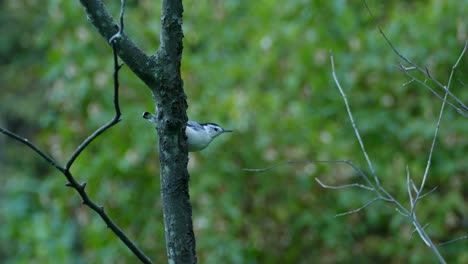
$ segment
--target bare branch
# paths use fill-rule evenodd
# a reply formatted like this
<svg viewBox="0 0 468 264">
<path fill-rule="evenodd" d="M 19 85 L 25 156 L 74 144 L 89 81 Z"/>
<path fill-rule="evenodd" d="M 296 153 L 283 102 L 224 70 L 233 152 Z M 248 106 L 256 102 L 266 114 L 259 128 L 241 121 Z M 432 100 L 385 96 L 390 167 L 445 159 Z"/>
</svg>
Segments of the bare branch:
<svg viewBox="0 0 468 264">
<path fill-rule="evenodd" d="M 411 231 L 410 239 L 412 239 L 414 233 L 418 232 L 418 228 L 414 228 L 416 229 L 413 229 L 412 233 Z M 427 226 L 428 228 L 429 224 L 428 222 L 427 224 L 425 224 L 422 228 L 422 230 L 425 230 Z"/>
<path fill-rule="evenodd" d="M 114 102 L 115 114 L 112 120 L 111 120 L 97 130 L 81 143 L 72 155 L 66 165 L 66 170 L 70 169 L 76 159 L 80 154 L 92 141 L 109 128 L 115 125 L 121 121 L 121 113 L 119 104 L 118 99 L 118 92 L 119 84 L 118 73 L 121 67 L 118 62 L 117 47 L 116 39 L 122 36 L 123 26 L 123 18 L 125 6 L 125 0 L 121 0 L 120 22 L 119 31 L 115 35 L 111 37 L 109 41 L 111 44 L 113 50 L 114 64 Z"/>
<path fill-rule="evenodd" d="M 268 167 L 256 169 L 250 168 L 246 168 L 242 169 L 245 171 L 252 172 L 265 172 L 281 166 L 283 166 L 291 164 L 314 163 L 344 163 L 352 167 L 359 175 L 364 176 L 364 174 L 359 168 L 359 167 L 349 160 L 315 160 L 309 159 L 311 160 L 290 160 L 279 163 Z"/>
<path fill-rule="evenodd" d="M 464 48 L 463 49 L 456 62 L 452 67 L 452 69 L 450 73 L 449 79 L 446 86 L 444 86 L 445 89 L 448 94 L 450 94 L 449 89 L 450 89 L 452 80 L 454 73 L 466 51 L 468 46 L 468 38 L 465 42 Z M 466 106 L 462 103 L 458 101 L 465 111 L 467 111 L 468 107 Z M 457 98 L 456 98 L 457 100 L 459 99 Z M 464 116 L 466 116 L 465 114 Z M 447 98 L 447 95 L 446 96 Z"/>
<path fill-rule="evenodd" d="M 441 263 L 446 263 L 429 237 L 419 223 L 414 213 L 414 209 L 421 193 L 410 178 L 409 172 L 407 169 L 407 189 L 411 204 L 411 213 L 387 191 L 381 185 L 373 169 L 372 164 L 365 150 L 364 145 L 355 124 L 347 99 L 345 94 L 336 76 L 333 57 L 332 53 L 330 51 L 330 58 L 332 66 L 332 72 L 333 78 L 342 96 L 351 122 L 357 138 L 360 144 L 363 153 L 373 174 L 376 184 L 374 191 L 378 196 L 363 206 L 363 207 L 337 215 L 340 216 L 358 212 L 378 200 L 384 200 L 392 203 L 396 205 L 398 210 L 401 214 L 410 218 L 412 223 L 415 227 L 422 240 L 430 247 Z M 413 197 L 411 189 L 412 187 L 417 196 Z M 442 114 L 440 113 L 437 127 L 439 127 L 440 121 Z M 444 107 L 448 93 L 447 91 L 443 103 Z M 432 154 L 433 146 L 431 149 L 431 156 Z"/>
<path fill-rule="evenodd" d="M 438 187 L 436 185 L 435 187 L 431 189 L 431 190 L 424 194 L 419 196 L 419 200 L 420 200 L 426 196 L 432 193 L 437 190 Z"/>
<path fill-rule="evenodd" d="M 121 0 L 120 16 L 120 20 L 119 18 L 120 23 L 118 32 L 111 37 L 108 42 L 111 44 L 118 38 L 120 38 L 123 36 L 124 24 L 125 3 L 126 2 L 125 0 Z"/>
<path fill-rule="evenodd" d="M 431 161 L 438 133 L 440 127 L 440 123 L 442 119 L 443 113 L 445 106 L 446 101 L 448 94 L 449 93 L 446 93 L 443 101 L 441 107 L 434 134 L 431 146 L 429 153 L 429 157 L 428 158 L 426 168 L 423 177 L 423 179 L 418 192 L 417 194 L 416 201 L 417 203 L 418 199 L 419 193 L 421 193 L 427 179 L 431 163 Z"/>
<path fill-rule="evenodd" d="M 430 76 L 429 68 L 428 70 L 427 66 L 425 66 L 425 74 L 429 79 L 433 79 L 431 75 Z"/>
<path fill-rule="evenodd" d="M 114 59 L 114 101 L 115 115 L 113 119 L 97 130 L 81 143 L 77 150 L 72 154 L 65 167 L 60 166 L 50 157 L 28 140 L 14 133 L 0 127 L 0 132 L 26 145 L 32 149 L 51 165 L 64 174 L 68 182 L 65 186 L 75 189 L 82 199 L 82 203 L 96 212 L 106 224 L 108 228 L 112 230 L 127 247 L 144 263 L 152 263 L 151 261 L 136 245 L 105 212 L 103 207 L 95 203 L 88 195 L 85 190 L 86 183 L 80 183 L 75 179 L 70 170 L 73 163 L 91 142 L 108 129 L 117 124 L 120 120 L 121 113 L 118 100 L 119 80 L 118 73 L 121 67 L 118 62 L 116 42 L 114 40 L 112 44 Z"/>
<path fill-rule="evenodd" d="M 414 78 L 410 80 L 405 83 L 402 84 L 402 86 L 406 86 L 414 82 L 416 80 Z"/>
<path fill-rule="evenodd" d="M 348 165 L 353 168 L 353 170 L 361 176 L 368 185 L 375 189 L 374 185 L 360 168 L 350 160 L 295 160 L 290 160 L 288 161 L 282 162 L 268 167 L 257 169 L 246 168 L 242 169 L 245 171 L 252 172 L 264 172 L 268 171 L 277 167 L 283 166 L 291 164 L 308 163 L 343 163 Z"/>
<path fill-rule="evenodd" d="M 419 192 L 414 182 L 411 180 L 411 186 L 416 193 L 420 193 Z"/>
<path fill-rule="evenodd" d="M 373 22 L 386 42 L 391 48 L 396 55 L 401 59 L 415 68 L 429 79 L 432 81 L 446 93 L 454 100 L 455 100 L 460 107 L 455 109 L 464 116 L 468 116 L 467 112 L 468 108 L 459 98 L 449 91 L 450 85 L 449 85 L 456 67 L 457 67 L 459 62 L 463 56 L 467 48 L 468 44 L 468 38 L 466 41 L 463 49 L 456 63 L 452 69 L 449 79 L 448 86 L 444 85 L 439 81 L 431 76 L 427 67 L 422 68 L 399 52 L 386 35 L 383 31 L 369 7 L 366 0 L 363 0 L 364 4 L 368 12 L 371 17 Z M 444 102 L 446 101 L 447 97 L 446 95 Z M 441 98 L 440 94 L 438 97 Z"/>
<path fill-rule="evenodd" d="M 415 227 L 415 229 L 419 235 L 419 236 L 427 246 L 431 248 L 434 252 L 435 249 L 437 253 L 438 251 L 437 249 L 425 231 L 425 228 L 430 224 L 427 224 L 422 227 L 420 226 L 419 222 L 416 218 L 416 215 L 411 216 L 413 224 Z M 441 254 L 440 257 L 441 258 L 442 258 Z"/>
<path fill-rule="evenodd" d="M 468 235 L 466 235 L 464 236 L 460 237 L 444 242 L 436 244 L 439 246 L 450 244 L 460 240 L 468 239 Z"/>
<path fill-rule="evenodd" d="M 62 172 L 65 170 L 64 168 L 59 165 L 48 155 L 27 139 L 20 136 L 8 130 L 1 127 L 0 128 L 0 132 L 26 145 L 33 150 L 38 154 L 52 166 L 56 168 L 58 170 Z"/>
<path fill-rule="evenodd" d="M 449 80 L 447 86 L 450 86 L 451 78 L 452 80 L 453 73 L 458 66 L 458 65 L 460 62 L 462 58 L 466 52 L 466 51 L 468 47 L 468 38 L 465 42 L 464 47 L 456 62 L 452 67 L 451 77 L 450 75 Z"/>
<path fill-rule="evenodd" d="M 409 212 L 408 214 L 406 210 L 404 211 L 403 211 L 399 208 L 401 207 L 396 207 L 395 210 L 403 216 L 406 217 L 410 217 Z"/>
<path fill-rule="evenodd" d="M 351 214 L 357 213 L 362 210 L 374 203 L 374 202 L 382 200 L 381 198 L 377 197 L 376 197 L 361 207 L 353 210 L 342 213 L 335 215 L 335 217 L 339 217 Z"/>
<path fill-rule="evenodd" d="M 265 172 L 273 169 L 279 167 L 291 164 L 311 163 L 318 162 L 330 162 L 328 161 L 310 160 L 288 160 L 268 167 L 256 169 L 252 168 L 245 168 L 242 170 L 249 172 Z"/>
<path fill-rule="evenodd" d="M 462 86 L 463 87 L 467 86 L 466 85 L 462 80 L 458 79 L 457 80 Z"/>
<path fill-rule="evenodd" d="M 145 54 L 136 43 L 123 32 L 123 24 L 119 25 L 109 12 L 105 4 L 100 0 L 80 0 L 81 5 L 84 7 L 88 19 L 99 32 L 100 34 L 107 42 L 112 39 L 118 40 L 119 47 L 118 51 L 118 55 L 133 72 L 150 87 L 157 87 L 157 81 L 154 76 L 154 65 L 157 58 Z M 122 32 L 118 38 L 111 39 L 120 32 Z M 121 7 L 121 15 L 123 14 Z M 121 22 L 123 21 L 121 16 Z"/>
<path fill-rule="evenodd" d="M 360 135 L 355 123 L 346 95 L 343 89 L 342 89 L 336 74 L 333 56 L 331 50 L 330 53 L 330 57 L 332 69 L 332 73 L 333 79 L 339 90 L 344 101 L 347 111 L 350 120 L 354 131 L 366 160 L 370 170 L 377 185 L 379 185 L 379 180 L 375 172 L 375 170 L 369 157 L 367 153 Z"/>
<path fill-rule="evenodd" d="M 51 165 L 64 174 L 68 181 L 66 186 L 74 188 L 78 193 L 82 199 L 82 203 L 89 207 L 97 213 L 104 221 L 109 228 L 133 251 L 135 250 L 139 252 L 139 254 L 144 255 L 136 246 L 115 223 L 111 219 L 105 212 L 103 207 L 98 205 L 94 202 L 90 198 L 85 191 L 86 183 L 79 184 L 70 171 L 60 166 L 56 163 L 46 154 L 36 146 L 32 143 L 26 139 L 14 133 L 0 127 L 0 132 L 26 145 L 37 153 L 45 160 Z M 148 258 L 148 261 L 141 260 L 145 263 L 152 263 Z"/>
<path fill-rule="evenodd" d="M 351 184 L 341 185 L 335 186 L 327 185 L 323 183 L 317 178 L 314 179 L 324 188 L 331 189 L 343 189 L 351 187 L 356 187 L 367 190 L 372 191 L 376 190 L 372 187 L 368 187 L 368 186 L 356 183 Z"/>
<path fill-rule="evenodd" d="M 412 193 L 410 186 L 410 174 L 408 166 L 406 166 L 407 178 L 407 190 L 410 202 L 411 208 L 415 207 L 414 206 L 414 201 Z M 412 212 L 413 214 L 413 211 Z"/>
<path fill-rule="evenodd" d="M 432 87 L 427 84 L 427 80 L 423 81 L 422 81 L 418 79 L 412 74 L 409 71 L 408 72 L 404 66 L 400 66 L 399 69 L 409 77 L 411 77 L 411 80 L 403 84 L 403 86 L 407 85 L 408 83 L 415 82 L 422 86 L 428 90 L 435 96 L 438 98 L 443 101 L 445 99 L 435 91 Z M 456 110 L 459 113 L 464 116 L 468 115 L 467 114 L 467 113 L 463 111 L 464 110 L 460 108 L 448 101 L 446 101 L 446 103 Z"/>
</svg>

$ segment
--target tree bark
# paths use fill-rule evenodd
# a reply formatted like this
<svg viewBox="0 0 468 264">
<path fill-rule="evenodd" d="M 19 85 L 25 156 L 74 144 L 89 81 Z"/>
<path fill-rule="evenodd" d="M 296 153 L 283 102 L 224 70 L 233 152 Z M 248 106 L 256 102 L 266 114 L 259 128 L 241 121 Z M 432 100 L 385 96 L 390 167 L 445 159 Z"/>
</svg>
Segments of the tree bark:
<svg viewBox="0 0 468 264">
<path fill-rule="evenodd" d="M 181 60 L 183 47 L 182 42 L 183 37 L 182 24 L 182 18 L 183 8 L 181 0 L 162 0 L 162 6 L 160 46 L 155 56 L 147 56 L 125 33 L 117 40 L 119 56 L 132 71 L 151 88 L 157 111 L 157 122 L 156 126 L 159 138 L 159 149 L 161 192 L 164 215 L 166 244 L 169 263 L 196 263 L 195 242 L 192 223 L 192 211 L 188 189 L 189 175 L 187 169 L 188 157 L 185 133 L 185 127 L 188 120 L 186 113 L 187 107 L 186 96 L 183 89 L 183 83 L 180 73 Z M 107 41 L 118 31 L 118 25 L 109 13 L 105 5 L 99 0 L 80 0 L 90 21 Z"/>
<path fill-rule="evenodd" d="M 180 72 L 183 44 L 182 18 L 183 8 L 181 0 L 162 0 L 162 28 L 160 38 L 161 45 L 157 53 L 158 62 L 157 75 L 160 89 L 152 89 L 157 106 L 157 128 L 159 136 L 159 146 L 161 181 L 161 191 L 163 202 L 166 242 L 166 246 L 170 263 L 196 263 L 195 246 L 195 241 L 192 224 L 192 210 L 190 202 L 188 183 L 189 175 L 187 170 L 188 158 L 185 131 L 185 126 L 188 120 L 186 113 L 187 104 Z"/>
</svg>

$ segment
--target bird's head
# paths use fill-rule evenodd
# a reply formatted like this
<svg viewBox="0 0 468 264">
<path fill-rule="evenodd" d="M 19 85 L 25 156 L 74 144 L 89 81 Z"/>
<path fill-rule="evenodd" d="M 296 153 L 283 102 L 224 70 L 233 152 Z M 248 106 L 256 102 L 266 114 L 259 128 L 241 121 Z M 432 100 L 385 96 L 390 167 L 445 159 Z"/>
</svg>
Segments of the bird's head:
<svg viewBox="0 0 468 264">
<path fill-rule="evenodd" d="M 205 124 L 201 124 L 206 132 L 209 134 L 212 139 L 220 135 L 221 134 L 229 132 L 232 132 L 232 130 L 228 130 L 224 129 L 220 126 L 214 123 L 203 123 Z"/>
</svg>

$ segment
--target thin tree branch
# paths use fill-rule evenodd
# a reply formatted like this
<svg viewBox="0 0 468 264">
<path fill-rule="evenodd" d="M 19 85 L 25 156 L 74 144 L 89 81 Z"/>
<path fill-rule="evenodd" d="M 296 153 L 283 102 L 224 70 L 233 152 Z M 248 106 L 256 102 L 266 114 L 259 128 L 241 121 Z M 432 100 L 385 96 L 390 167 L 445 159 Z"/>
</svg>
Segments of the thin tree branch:
<svg viewBox="0 0 468 264">
<path fill-rule="evenodd" d="M 123 65 L 119 65 L 117 53 L 116 40 L 122 33 L 123 25 L 117 34 L 111 37 L 111 45 L 113 50 L 114 66 L 114 72 L 113 76 L 114 80 L 114 97 L 113 101 L 114 105 L 115 113 L 114 117 L 107 123 L 98 129 L 81 143 L 77 149 L 76 149 L 67 163 L 65 169 L 69 170 L 82 151 L 96 138 L 105 131 L 111 127 L 115 125 L 121 121 L 121 112 L 118 100 L 119 90 L 119 82 L 118 73 L 122 66 Z M 122 0 L 122 4 L 126 4 L 124 0 Z M 123 12 L 120 13 L 123 15 Z M 123 21 L 123 18 L 120 19 Z"/>
<path fill-rule="evenodd" d="M 375 197 L 375 198 L 371 200 L 361 207 L 353 210 L 342 213 L 335 215 L 335 217 L 339 217 L 352 214 L 357 213 L 371 205 L 375 202 L 378 201 L 383 200 L 379 197 Z"/>
<path fill-rule="evenodd" d="M 125 4 L 126 0 L 121 0 L 120 16 L 119 14 L 120 20 L 119 18 L 120 23 L 118 28 L 118 32 L 110 38 L 108 42 L 111 44 L 114 43 L 112 42 L 118 38 L 120 38 L 123 36 L 124 26 L 124 22 Z"/>
<path fill-rule="evenodd" d="M 395 205 L 400 212 L 404 215 L 408 216 L 418 232 L 418 233 L 427 246 L 429 246 L 441 263 L 446 263 L 444 259 L 434 244 L 425 231 L 421 226 L 414 212 L 414 207 L 418 199 L 418 195 L 420 192 L 415 186 L 412 182 L 409 177 L 409 170 L 407 173 L 408 194 L 412 203 L 411 210 L 409 211 L 389 193 L 381 186 L 379 181 L 375 173 L 373 173 L 374 178 L 376 183 L 376 187 L 374 191 L 378 196 L 372 200 L 367 204 L 363 207 L 340 215 L 344 215 L 356 212 L 376 201 L 374 200 L 383 197 Z M 347 111 L 357 138 L 361 146 L 362 151 L 366 157 L 368 164 L 372 165 L 367 157 L 363 144 L 353 120 L 351 111 L 347 102 L 346 96 L 341 87 L 336 76 L 334 64 L 333 56 L 330 51 L 330 59 L 332 66 L 332 72 L 333 78 L 342 96 L 346 106 Z M 410 184 L 413 188 L 416 193 L 416 197 L 413 197 L 412 194 Z M 444 99 L 443 105 L 445 105 L 445 101 Z M 380 193 L 381 191 L 383 195 Z"/>
<path fill-rule="evenodd" d="M 352 187 L 356 187 L 367 190 L 372 191 L 374 191 L 374 188 L 372 187 L 368 187 L 368 186 L 356 183 L 343 185 L 334 186 L 330 185 L 327 185 L 323 183 L 317 178 L 314 179 L 324 188 L 331 189 L 343 189 Z"/>
<path fill-rule="evenodd" d="M 48 155 L 27 139 L 20 136 L 8 130 L 1 127 L 0 128 L 0 132 L 26 145 L 38 154 L 52 166 L 56 168 L 58 170 L 62 172 L 65 170 L 64 168 L 59 165 Z"/>
<path fill-rule="evenodd" d="M 118 55 L 131 70 L 143 81 L 150 87 L 154 88 L 158 87 L 158 82 L 154 75 L 157 58 L 156 56 L 149 56 L 145 54 L 135 42 L 124 33 L 122 33 L 117 39 L 119 47 L 118 51 Z M 108 42 L 116 33 L 120 32 L 123 25 L 117 23 L 109 12 L 105 4 L 100 0 L 80 0 L 80 2 L 84 8 L 88 19 L 98 31 L 104 39 Z M 123 15 L 121 8 L 120 15 Z"/>
<path fill-rule="evenodd" d="M 119 122 L 121 114 L 118 97 L 119 83 L 118 73 L 121 67 L 118 62 L 116 41 L 112 41 L 111 45 L 113 50 L 114 64 L 114 96 L 113 100 L 114 104 L 115 114 L 114 118 L 106 124 L 97 130 L 80 144 L 76 151 L 72 154 L 65 167 L 62 167 L 56 163 L 53 159 L 35 145 L 26 139 L 14 133 L 0 127 L 0 132 L 26 145 L 38 154 L 52 166 L 64 174 L 64 175 L 69 182 L 65 185 L 72 188 L 80 195 L 83 204 L 87 206 L 97 213 L 106 224 L 111 231 L 116 234 L 123 243 L 139 258 L 142 263 L 152 263 L 151 261 L 136 245 L 106 213 L 103 207 L 95 203 L 88 195 L 85 190 L 86 183 L 80 183 L 75 179 L 70 170 L 72 164 L 86 148 L 91 142 L 104 132 Z M 121 1 L 123 6 L 125 1 Z M 120 13 L 123 17 L 123 12 Z M 122 16 L 120 21 L 123 21 Z"/>
<path fill-rule="evenodd" d="M 332 54 L 330 50 L 330 57 L 332 69 L 332 76 L 335 83 L 340 92 L 345 104 L 346 108 L 350 121 L 363 153 L 367 162 L 369 168 L 376 184 L 379 185 L 379 181 L 372 163 L 367 153 L 359 132 L 355 123 L 346 95 L 343 89 L 342 89 L 338 79 L 336 75 L 334 61 Z"/>
<path fill-rule="evenodd" d="M 464 235 L 466 236 L 462 236 L 448 241 L 436 244 L 438 245 L 438 246 L 450 244 L 460 240 L 468 239 L 468 235 Z"/>
<path fill-rule="evenodd" d="M 426 66 L 424 69 L 419 66 L 415 63 L 409 59 L 400 52 L 397 49 L 391 42 L 384 32 L 375 18 L 373 13 L 368 5 L 366 0 L 363 0 L 365 6 L 373 22 L 386 42 L 390 47 L 395 54 L 401 59 L 416 69 L 432 81 L 440 88 L 444 90 L 444 92 L 448 94 L 460 107 L 454 108 L 465 117 L 468 116 L 468 108 L 459 98 L 449 91 L 449 86 L 444 86 L 441 82 L 434 78 L 432 76 Z M 467 48 L 468 44 L 468 38 L 465 42 L 463 50 L 458 59 L 457 62 L 452 69 L 449 80 L 449 85 L 452 78 L 453 73 L 459 62 L 463 56 Z M 437 98 L 441 98 L 440 94 Z M 408 71 L 404 70 L 405 74 Z M 429 86 L 423 86 L 427 88 Z M 446 101 L 446 97 L 444 101 Z"/>
<path fill-rule="evenodd" d="M 426 196 L 432 193 L 437 190 L 438 187 L 436 186 L 429 191 L 419 196 L 419 200 L 420 200 Z"/>
<path fill-rule="evenodd" d="M 411 182 L 410 178 L 410 174 L 408 166 L 406 166 L 407 178 L 407 190 L 410 202 L 411 208 L 414 208 L 414 200 L 410 186 L 410 182 Z M 412 212 L 410 213 L 413 213 L 413 209 Z"/>
<path fill-rule="evenodd" d="M 427 234 L 425 230 L 425 228 L 430 224 L 427 224 L 422 227 L 417 219 L 417 218 L 416 214 L 415 214 L 411 216 L 412 222 L 415 227 L 415 229 L 419 235 L 419 236 L 427 246 L 431 248 L 434 251 L 438 253 L 438 251 L 434 244 Z M 441 262 L 445 263 L 445 261 L 442 257 L 441 255 L 437 257 L 441 260 Z"/>
<path fill-rule="evenodd" d="M 278 167 L 290 164 L 309 163 L 343 163 L 348 165 L 365 180 L 367 184 L 373 188 L 375 188 L 373 184 L 361 169 L 355 164 L 352 161 L 348 160 L 315 160 L 309 159 L 311 160 L 291 160 L 283 162 L 273 165 L 269 167 L 256 169 L 250 168 L 246 168 L 242 169 L 245 171 L 252 172 L 265 172 L 275 168 Z"/>
<path fill-rule="evenodd" d="M 64 174 L 68 181 L 66 186 L 74 188 L 78 193 L 82 199 L 82 203 L 93 210 L 103 219 L 106 224 L 120 239 L 143 263 L 152 263 L 150 259 L 144 255 L 144 254 L 135 244 L 111 219 L 105 212 L 103 207 L 98 205 L 94 202 L 91 199 L 85 191 L 86 183 L 80 184 L 74 177 L 70 171 L 70 167 L 62 167 L 56 163 L 53 159 L 46 154 L 35 145 L 28 140 L 14 133 L 0 127 L 0 132 L 26 145 L 37 153 L 51 165 Z M 77 151 L 74 152 L 67 164 L 72 164 L 72 159 L 76 159 L 89 143 L 117 122 L 113 124 L 107 124 L 94 133 L 81 144 Z M 116 103 L 116 112 L 118 109 L 118 94 L 114 94 L 114 99 Z M 114 92 L 118 90 L 118 83 L 114 88 L 115 88 Z M 115 68 L 118 72 L 119 66 Z M 116 71 L 114 74 L 118 76 Z M 87 144 L 83 143 L 87 142 Z"/>
<path fill-rule="evenodd" d="M 410 239 L 412 239 L 414 233 L 418 232 L 418 229 L 416 228 L 414 229 L 413 229 L 412 233 L 411 231 Z M 429 223 L 425 224 L 422 228 L 424 231 L 429 225 Z"/>
<path fill-rule="evenodd" d="M 446 91 L 443 102 L 442 103 L 437 122 L 431 146 L 427 163 L 421 184 L 418 191 L 416 193 L 415 203 L 414 205 L 415 207 L 420 198 L 420 194 L 421 194 L 428 176 L 429 171 L 431 163 L 432 155 L 434 150 L 437 137 L 444 110 L 447 97 L 448 96 L 451 83 L 454 72 L 458 65 L 461 59 L 466 51 L 468 40 L 465 44 L 465 46 L 457 60 L 453 66 L 446 86 L 444 86 Z"/>
<path fill-rule="evenodd" d="M 404 86 L 408 84 L 408 83 L 415 82 L 429 90 L 432 94 L 441 100 L 445 99 L 435 91 L 432 87 L 428 85 L 426 81 L 422 81 L 418 79 L 406 69 L 409 69 L 400 64 L 397 68 L 402 71 L 406 75 L 412 79 L 403 85 Z M 464 116 L 468 115 L 463 110 L 452 103 L 446 100 L 446 103 L 456 110 L 459 113 Z"/>
<path fill-rule="evenodd" d="M 460 105 L 460 108 L 457 107 L 456 110 L 464 116 L 468 116 L 468 107 L 444 85 L 439 81 L 431 76 L 427 67 L 422 68 L 399 52 L 393 44 L 388 38 L 385 34 L 375 18 L 374 14 L 373 14 L 368 5 L 366 0 L 363 0 L 367 10 L 372 19 L 372 21 L 378 29 L 380 33 L 390 47 L 397 56 L 404 61 L 409 64 L 427 77 L 441 88 L 453 99 Z M 468 45 L 468 39 L 467 39 L 464 46 L 463 50 L 456 64 L 460 61 L 464 54 Z M 450 75 L 451 77 L 454 71 L 453 67 Z M 462 112 L 458 111 L 462 109 Z M 438 97 L 441 98 L 440 94 Z M 425 86 L 426 88 L 429 86 Z"/>
<path fill-rule="evenodd" d="M 431 163 L 433 153 L 438 133 L 440 127 L 440 123 L 442 119 L 443 113 L 444 107 L 445 109 L 445 104 L 447 97 L 448 93 L 447 92 L 443 100 L 436 127 L 434 134 L 429 153 L 429 157 L 428 157 L 426 166 L 425 171 L 423 175 L 423 179 L 419 189 L 417 193 L 416 202 L 417 202 L 420 191 L 421 192 L 425 185 L 429 171 Z"/>
<path fill-rule="evenodd" d="M 268 167 L 255 169 L 253 168 L 245 168 L 242 170 L 249 172 L 265 172 L 274 169 L 274 168 L 290 164 L 313 163 L 311 162 L 322 162 L 322 161 L 314 160 L 288 160 Z M 325 162 L 330 162 L 328 161 L 324 161 Z"/>
<path fill-rule="evenodd" d="M 407 213 L 407 210 L 402 211 L 399 207 L 396 207 L 395 210 L 403 216 L 408 218 L 412 217 Z"/>
<path fill-rule="evenodd" d="M 451 84 L 452 79 L 455 71 L 458 66 L 458 65 L 466 52 L 466 51 L 468 47 L 468 38 L 465 42 L 464 48 L 463 49 L 456 62 L 452 67 L 451 73 L 450 74 L 449 79 L 446 86 L 445 86 L 447 94 L 449 91 Z"/>
</svg>

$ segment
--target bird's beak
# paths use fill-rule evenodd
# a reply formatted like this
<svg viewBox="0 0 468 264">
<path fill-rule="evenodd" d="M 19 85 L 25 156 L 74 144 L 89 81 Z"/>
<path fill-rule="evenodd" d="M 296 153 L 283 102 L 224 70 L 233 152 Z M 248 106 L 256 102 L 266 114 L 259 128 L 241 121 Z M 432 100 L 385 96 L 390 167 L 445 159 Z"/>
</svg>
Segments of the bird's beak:
<svg viewBox="0 0 468 264">
<path fill-rule="evenodd" d="M 227 130 L 223 129 L 223 131 L 224 133 L 229 132 L 233 132 L 233 130 Z"/>
</svg>

